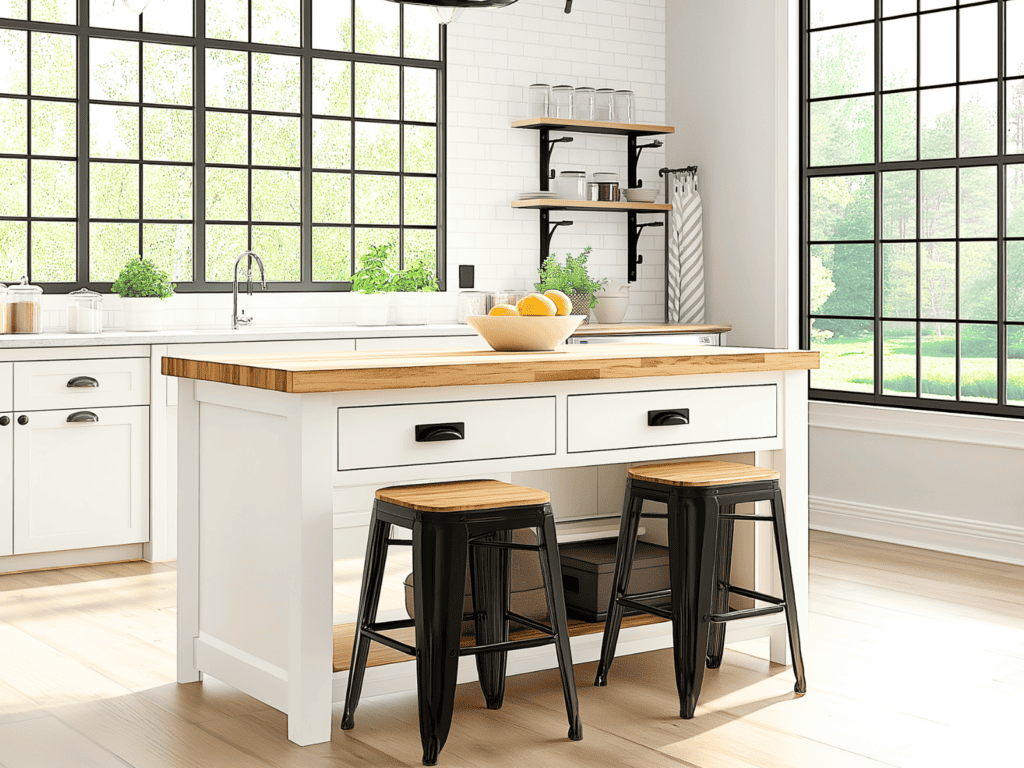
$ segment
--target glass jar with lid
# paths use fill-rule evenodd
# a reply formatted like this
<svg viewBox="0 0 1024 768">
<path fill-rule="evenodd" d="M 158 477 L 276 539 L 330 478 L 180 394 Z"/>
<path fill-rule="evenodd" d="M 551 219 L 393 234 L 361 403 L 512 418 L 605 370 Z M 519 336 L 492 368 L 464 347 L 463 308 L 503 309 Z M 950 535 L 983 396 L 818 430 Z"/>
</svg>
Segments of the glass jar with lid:
<svg viewBox="0 0 1024 768">
<path fill-rule="evenodd" d="M 609 88 L 602 88 L 595 91 L 594 108 L 594 120 L 607 122 L 612 120 L 613 100 L 614 89 Z"/>
<path fill-rule="evenodd" d="M 564 171 L 559 174 L 556 184 L 556 189 L 559 199 L 564 200 L 572 200 L 581 201 L 586 199 L 586 171 Z"/>
<path fill-rule="evenodd" d="M 620 123 L 631 124 L 636 122 L 635 117 L 634 93 L 630 90 L 616 90 L 613 95 L 613 114 L 612 121 Z"/>
<path fill-rule="evenodd" d="M 595 93 L 595 89 L 586 86 L 576 88 L 574 94 L 574 107 L 573 118 L 577 120 L 585 120 L 590 121 L 594 120 Z"/>
<path fill-rule="evenodd" d="M 548 116 L 550 98 L 551 96 L 551 86 L 547 84 L 534 84 L 529 86 L 528 99 L 528 116 L 532 118 Z"/>
<path fill-rule="evenodd" d="M 575 90 L 573 86 L 567 85 L 557 85 L 552 88 L 548 113 L 548 117 L 572 119 L 574 114 L 574 96 Z"/>
<path fill-rule="evenodd" d="M 68 294 L 67 305 L 67 332 L 72 333 L 101 333 L 103 329 L 102 324 L 102 295 L 87 289 L 82 289 Z"/>
<path fill-rule="evenodd" d="M 42 289 L 37 286 L 28 284 L 28 277 L 23 277 L 19 284 L 13 285 L 8 288 L 8 300 L 10 316 L 10 333 L 40 333 L 42 329 L 41 314 L 41 301 Z"/>
<path fill-rule="evenodd" d="M 0 283 L 0 335 L 9 333 L 10 329 L 10 314 L 7 301 L 8 293 L 6 285 Z"/>
</svg>

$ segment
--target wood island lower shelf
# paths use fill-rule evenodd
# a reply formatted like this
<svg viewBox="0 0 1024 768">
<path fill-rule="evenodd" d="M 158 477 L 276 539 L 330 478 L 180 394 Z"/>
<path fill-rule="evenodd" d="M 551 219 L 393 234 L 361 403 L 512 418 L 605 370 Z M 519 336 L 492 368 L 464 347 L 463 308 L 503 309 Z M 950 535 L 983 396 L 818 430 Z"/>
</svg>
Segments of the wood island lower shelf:
<svg viewBox="0 0 1024 768">
<path fill-rule="evenodd" d="M 334 560 L 343 560 L 345 592 L 357 589 L 373 492 L 382 486 L 474 478 L 493 478 L 551 490 L 559 530 L 571 533 L 582 504 L 614 525 L 628 464 L 727 455 L 779 471 L 786 499 L 798 612 L 807 626 L 807 370 L 818 367 L 817 352 L 648 344 L 568 346 L 551 353 L 505 354 L 475 350 L 429 350 L 270 356 L 236 355 L 163 358 L 162 370 L 178 379 L 178 682 L 191 684 L 208 674 L 287 714 L 289 739 L 303 746 L 331 740 L 332 703 L 344 699 L 353 617 L 334 613 Z M 414 660 L 375 647 L 364 683 L 364 696 L 415 690 Z M 772 592 L 774 550 L 771 534 L 754 533 L 742 550 L 734 572 L 747 574 L 751 588 Z M 651 617 L 632 617 L 623 628 L 617 652 L 624 655 L 671 646 L 670 625 Z M 729 641 L 767 636 L 774 661 L 786 661 L 785 625 L 776 615 L 729 626 Z M 573 661 L 579 664 L 597 659 L 604 625 L 575 621 L 571 628 Z M 556 666 L 553 649 L 549 646 L 510 653 L 508 673 L 515 674 Z M 416 425 L 463 422 L 463 440 L 417 443 Z M 648 426 L 650 410 L 688 408 L 689 425 Z M 460 663 L 459 682 L 475 680 L 475 662 L 469 656 Z M 644 534 L 657 543 L 656 523 Z M 593 486 L 580 485 L 579 477 L 593 478 Z"/>
</svg>

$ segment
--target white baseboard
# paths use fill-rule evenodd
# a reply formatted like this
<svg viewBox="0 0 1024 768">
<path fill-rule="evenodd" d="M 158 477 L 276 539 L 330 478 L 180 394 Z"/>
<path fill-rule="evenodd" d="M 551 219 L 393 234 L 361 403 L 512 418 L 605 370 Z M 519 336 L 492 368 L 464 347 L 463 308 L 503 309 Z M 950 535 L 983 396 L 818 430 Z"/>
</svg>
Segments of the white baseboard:
<svg viewBox="0 0 1024 768">
<path fill-rule="evenodd" d="M 1011 526 L 840 500 L 811 496 L 809 500 L 809 524 L 812 529 L 1013 564 L 1024 565 L 1024 526 Z"/>
</svg>

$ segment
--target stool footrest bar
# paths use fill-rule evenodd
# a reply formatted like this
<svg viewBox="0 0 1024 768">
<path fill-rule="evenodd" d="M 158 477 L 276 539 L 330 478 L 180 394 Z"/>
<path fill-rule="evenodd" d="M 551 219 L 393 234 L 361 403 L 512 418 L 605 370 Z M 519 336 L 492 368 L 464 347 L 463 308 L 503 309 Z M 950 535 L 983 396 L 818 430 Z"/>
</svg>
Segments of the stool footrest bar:
<svg viewBox="0 0 1024 768">
<path fill-rule="evenodd" d="M 532 619 L 510 611 L 506 614 L 509 620 L 514 621 L 522 625 L 553 636 L 553 630 L 552 628 Z"/>
<path fill-rule="evenodd" d="M 416 656 L 416 649 L 412 646 L 389 637 L 373 630 L 365 629 L 362 632 L 372 640 L 387 646 L 393 649 L 411 656 Z"/>
<path fill-rule="evenodd" d="M 728 514 L 719 514 L 719 520 L 735 520 L 746 521 L 769 522 L 773 522 L 775 518 L 772 516 L 758 515 L 736 514 L 728 513 Z"/>
<path fill-rule="evenodd" d="M 546 635 L 548 636 L 537 638 L 532 638 L 465 647 L 460 649 L 460 656 L 473 655 L 481 653 L 498 652 L 503 652 L 538 647 L 554 643 L 558 638 L 554 635 Z"/>
<path fill-rule="evenodd" d="M 412 541 L 408 539 L 390 539 L 390 537 L 387 541 L 388 546 L 412 546 Z"/>
<path fill-rule="evenodd" d="M 415 626 L 415 621 L 412 619 L 397 620 L 384 622 L 374 622 L 363 629 L 376 632 L 390 631 L 400 629 L 407 629 Z"/>
<path fill-rule="evenodd" d="M 782 604 L 763 608 L 738 610 L 723 614 L 711 614 L 708 619 L 713 623 L 721 623 L 739 619 L 744 619 L 770 615 L 784 612 L 785 608 Z"/>
<path fill-rule="evenodd" d="M 729 592 L 735 594 L 770 603 L 774 605 L 781 606 L 785 605 L 784 599 L 753 590 L 748 589 L 732 585 L 727 585 Z"/>
<path fill-rule="evenodd" d="M 468 542 L 469 546 L 482 547 L 492 547 L 511 550 L 517 550 L 537 552 L 541 552 L 541 547 L 537 545 L 531 545 L 512 542 L 506 542 L 476 539 Z"/>
<path fill-rule="evenodd" d="M 641 593 L 635 593 L 620 595 L 620 599 L 625 598 L 635 600 L 646 600 L 661 599 L 670 597 L 672 592 L 671 588 L 666 588 L 664 589 Z"/>
<path fill-rule="evenodd" d="M 622 606 L 660 617 L 666 619 L 671 619 L 672 615 L 669 610 L 647 605 L 625 597 L 618 597 L 617 602 Z"/>
</svg>

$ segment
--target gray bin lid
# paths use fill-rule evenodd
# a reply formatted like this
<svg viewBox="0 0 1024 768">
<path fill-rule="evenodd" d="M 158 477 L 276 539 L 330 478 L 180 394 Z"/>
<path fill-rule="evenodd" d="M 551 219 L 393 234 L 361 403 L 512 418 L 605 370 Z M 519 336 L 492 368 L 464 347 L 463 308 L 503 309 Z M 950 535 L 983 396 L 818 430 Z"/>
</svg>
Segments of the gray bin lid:
<svg viewBox="0 0 1024 768">
<path fill-rule="evenodd" d="M 558 547 L 563 568 L 573 568 L 580 571 L 595 573 L 613 573 L 615 564 L 616 540 L 612 539 L 563 544 Z M 634 569 L 667 566 L 669 562 L 669 548 L 638 541 L 633 562 Z"/>
</svg>

